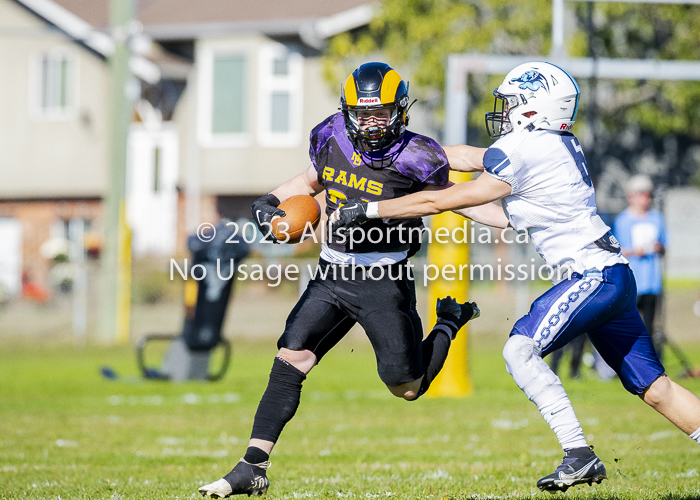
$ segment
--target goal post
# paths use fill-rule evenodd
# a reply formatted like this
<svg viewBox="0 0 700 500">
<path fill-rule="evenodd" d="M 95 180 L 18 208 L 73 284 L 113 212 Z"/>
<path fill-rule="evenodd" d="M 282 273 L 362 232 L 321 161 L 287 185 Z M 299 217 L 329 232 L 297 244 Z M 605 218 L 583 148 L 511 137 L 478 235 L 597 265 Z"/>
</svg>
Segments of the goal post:
<svg viewBox="0 0 700 500">
<path fill-rule="evenodd" d="M 446 297 L 448 295 L 463 303 L 469 299 L 469 245 L 452 237 L 454 229 L 465 227 L 469 220 L 452 212 L 446 212 L 432 217 L 431 224 L 431 231 L 434 241 L 429 244 L 425 280 L 429 279 L 427 289 L 427 302 L 426 327 L 432 327 L 437 319 L 435 307 L 437 299 Z M 456 338 L 452 343 L 449 353 L 442 370 L 433 382 L 427 394 L 434 397 L 461 397 L 470 395 L 473 391 L 469 368 L 469 342 L 467 325 L 459 331 Z M 465 182 L 470 177 L 466 174 L 452 172 L 449 179 L 456 183 Z M 447 230 L 450 235 L 442 239 L 445 243 L 438 243 L 435 239 L 438 229 Z M 467 273 L 460 276 L 459 269 L 466 265 Z M 455 273 L 451 272 L 454 267 Z"/>
</svg>

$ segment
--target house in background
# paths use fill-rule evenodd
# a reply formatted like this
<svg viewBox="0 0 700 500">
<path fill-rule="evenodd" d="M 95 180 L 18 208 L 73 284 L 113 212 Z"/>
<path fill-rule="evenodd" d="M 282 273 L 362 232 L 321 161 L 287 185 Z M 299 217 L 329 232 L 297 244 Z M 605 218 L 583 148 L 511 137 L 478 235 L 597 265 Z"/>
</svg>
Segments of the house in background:
<svg viewBox="0 0 700 500">
<path fill-rule="evenodd" d="M 250 201 L 308 167 L 308 134 L 311 128 L 337 108 L 338 95 L 323 80 L 320 54 L 326 37 L 367 24 L 373 14 L 373 0 L 315 0 L 246 2 L 237 0 L 139 0 L 131 67 L 136 79 L 128 90 L 136 104 L 129 140 L 127 186 L 128 216 L 133 232 L 133 248 L 136 255 L 172 255 L 184 245 L 185 235 L 201 221 L 215 221 L 218 212 L 231 218 L 248 217 Z M 14 294 L 20 290 L 22 278 L 46 285 L 53 242 L 74 240 L 77 233 L 87 246 L 98 249 L 102 222 L 102 199 L 107 189 L 109 162 L 109 75 L 106 61 L 114 46 L 108 31 L 109 0 L 0 0 L 0 139 L 0 288 Z"/>
</svg>

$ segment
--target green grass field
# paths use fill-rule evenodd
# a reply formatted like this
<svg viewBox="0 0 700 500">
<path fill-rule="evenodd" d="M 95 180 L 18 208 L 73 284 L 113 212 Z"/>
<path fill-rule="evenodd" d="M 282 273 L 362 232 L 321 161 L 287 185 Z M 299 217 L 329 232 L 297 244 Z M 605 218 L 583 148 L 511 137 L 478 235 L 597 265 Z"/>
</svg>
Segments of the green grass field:
<svg viewBox="0 0 700 500">
<path fill-rule="evenodd" d="M 231 370 L 222 382 L 172 384 L 127 377 L 137 374 L 132 348 L 71 347 L 66 345 L 42 346 L 13 343 L 0 346 L 0 498 L 123 499 L 195 498 L 197 487 L 225 475 L 244 452 L 257 403 L 264 389 L 275 350 L 273 342 L 236 342 Z M 433 498 L 437 499 L 551 497 L 535 488 L 536 479 L 551 472 L 562 458 L 558 443 L 535 409 L 508 377 L 499 353 L 504 339 L 475 335 L 471 355 L 475 395 L 462 399 L 423 399 L 410 403 L 392 397 L 379 381 L 368 342 L 354 337 L 342 342 L 312 373 L 305 383 L 300 409 L 285 431 L 271 459 L 269 498 Z M 588 438 L 608 468 L 609 480 L 598 486 L 574 488 L 551 498 L 662 499 L 700 498 L 700 447 L 633 396 L 628 395 L 617 382 L 601 383 L 590 376 L 584 381 L 563 379 Z M 106 364 L 125 376 L 123 381 L 102 380 L 98 369 Z M 700 393 L 700 380 L 680 381 L 693 392 Z M 668 371 L 675 375 L 681 368 L 669 358 Z M 693 359 L 700 359 L 700 350 L 687 349 Z"/>
</svg>

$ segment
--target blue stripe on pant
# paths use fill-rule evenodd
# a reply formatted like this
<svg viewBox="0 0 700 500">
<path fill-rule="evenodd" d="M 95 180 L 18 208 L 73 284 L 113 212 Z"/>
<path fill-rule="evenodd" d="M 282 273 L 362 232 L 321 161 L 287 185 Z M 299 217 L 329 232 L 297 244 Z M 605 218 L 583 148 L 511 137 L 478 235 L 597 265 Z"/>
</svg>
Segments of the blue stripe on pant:
<svg viewBox="0 0 700 500">
<path fill-rule="evenodd" d="M 636 284 L 630 267 L 621 263 L 604 269 L 601 278 L 588 278 L 574 272 L 571 278 L 556 285 L 534 301 L 528 314 L 518 320 L 511 331 L 511 335 L 522 335 L 532 338 L 540 349 L 543 357 L 566 344 L 577 336 L 586 333 L 605 361 L 617 372 L 625 389 L 634 394 L 640 394 L 665 372 L 657 356 L 650 336 L 636 308 Z"/>
</svg>

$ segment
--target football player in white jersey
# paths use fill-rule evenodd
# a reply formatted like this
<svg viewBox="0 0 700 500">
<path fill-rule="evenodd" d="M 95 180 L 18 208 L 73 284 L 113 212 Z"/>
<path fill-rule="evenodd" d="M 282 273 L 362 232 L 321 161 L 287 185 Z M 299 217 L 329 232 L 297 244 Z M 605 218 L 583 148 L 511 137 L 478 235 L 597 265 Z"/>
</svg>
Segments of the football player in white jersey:
<svg viewBox="0 0 700 500">
<path fill-rule="evenodd" d="M 616 241 L 596 212 L 595 195 L 583 153 L 577 139 L 569 131 L 574 123 L 580 92 L 575 80 L 563 69 L 546 62 L 522 64 L 512 70 L 496 90 L 494 111 L 485 116 L 490 137 L 499 139 L 488 149 L 458 146 L 446 150 L 453 169 L 465 171 L 486 171 L 474 181 L 459 184 L 439 192 L 424 191 L 396 199 L 370 203 L 360 200 L 350 200 L 333 214 L 332 220 L 347 227 L 361 225 L 368 219 L 417 217 L 458 209 L 476 221 L 528 232 L 532 243 L 548 265 L 555 269 L 571 270 L 571 274 L 534 301 L 529 312 L 515 323 L 503 350 L 507 370 L 518 386 L 537 407 L 557 437 L 565 453 L 564 459 L 555 472 L 540 479 L 537 484 L 541 490 L 564 490 L 576 484 L 598 482 L 606 478 L 604 465 L 587 444 L 584 434 L 561 382 L 542 358 L 585 332 L 605 360 L 617 372 L 625 389 L 639 397 L 700 444 L 700 399 L 668 378 L 654 350 L 651 338 L 636 309 L 636 286 L 634 277 Z M 495 217 L 490 202 L 501 199 L 504 212 L 502 217 Z"/>
</svg>

